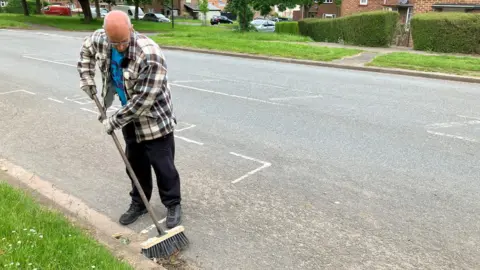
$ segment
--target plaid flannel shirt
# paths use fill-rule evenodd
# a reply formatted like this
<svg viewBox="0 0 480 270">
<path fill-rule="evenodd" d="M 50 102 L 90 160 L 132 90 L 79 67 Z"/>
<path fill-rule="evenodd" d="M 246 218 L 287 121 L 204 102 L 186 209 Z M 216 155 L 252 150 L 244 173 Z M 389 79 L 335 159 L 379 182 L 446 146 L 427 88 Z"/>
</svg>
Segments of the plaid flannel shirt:
<svg viewBox="0 0 480 270">
<path fill-rule="evenodd" d="M 151 140 L 161 137 L 173 131 L 176 124 L 176 118 L 173 111 L 170 88 L 167 79 L 167 68 L 164 56 L 159 46 L 149 38 L 136 32 L 132 32 L 128 52 L 125 57 L 129 64 L 123 68 L 124 82 L 128 103 L 107 119 L 114 128 L 118 129 L 133 121 L 135 126 L 137 141 Z M 80 77 L 80 87 L 87 86 L 94 86 L 95 66 L 97 63 L 102 75 L 103 86 L 102 96 L 105 109 L 111 106 L 116 92 L 110 75 L 111 49 L 103 29 L 99 29 L 89 36 L 85 38 L 80 51 L 80 57 L 77 66 Z"/>
</svg>

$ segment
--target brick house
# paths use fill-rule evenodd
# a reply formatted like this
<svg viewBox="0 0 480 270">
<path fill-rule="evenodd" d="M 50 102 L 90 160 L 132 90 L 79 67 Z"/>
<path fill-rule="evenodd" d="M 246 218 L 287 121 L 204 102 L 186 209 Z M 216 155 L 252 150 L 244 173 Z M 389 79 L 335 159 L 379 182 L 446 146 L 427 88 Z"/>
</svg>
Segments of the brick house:
<svg viewBox="0 0 480 270">
<path fill-rule="evenodd" d="M 320 0 L 309 9 L 307 17 L 311 17 L 330 18 L 335 18 L 340 16 L 340 10 L 336 5 L 334 0 Z"/>
<path fill-rule="evenodd" d="M 179 16 L 181 17 L 185 16 L 189 16 L 189 12 L 188 7 L 190 5 L 198 5 L 199 0 L 173 0 L 173 12 L 174 16 Z M 164 5 L 161 4 L 160 1 L 155 1 L 155 0 L 149 5 L 142 5 L 142 9 L 146 12 L 152 12 L 161 13 L 167 16 L 170 16 L 171 8 L 171 1 L 169 0 L 164 0 Z"/>
<path fill-rule="evenodd" d="M 292 17 L 295 22 L 304 18 L 311 18 L 315 17 L 324 18 L 335 18 L 340 16 L 340 9 L 336 5 L 334 0 L 319 0 L 318 3 L 314 3 L 306 13 L 303 6 L 299 6 L 292 11 Z"/>
<path fill-rule="evenodd" d="M 224 10 L 228 2 L 228 0 L 209 0 L 209 3 L 216 7 L 217 7 L 222 11 Z"/>
<path fill-rule="evenodd" d="M 480 12 L 480 0 L 403 0 L 343 0 L 342 3 L 341 12 L 342 16 L 347 16 L 355 13 L 378 10 L 387 10 L 398 11 L 400 15 L 400 19 L 402 23 L 408 23 L 414 14 L 418 14 L 436 11 L 437 12 Z"/>
</svg>

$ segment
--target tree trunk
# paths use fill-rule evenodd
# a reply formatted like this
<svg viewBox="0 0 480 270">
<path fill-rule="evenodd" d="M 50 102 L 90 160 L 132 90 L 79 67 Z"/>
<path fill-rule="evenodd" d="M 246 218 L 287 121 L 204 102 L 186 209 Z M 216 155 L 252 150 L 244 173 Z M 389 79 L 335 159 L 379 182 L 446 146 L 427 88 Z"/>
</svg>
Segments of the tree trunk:
<svg viewBox="0 0 480 270">
<path fill-rule="evenodd" d="M 28 6 L 26 0 L 22 0 L 21 3 L 24 11 L 24 15 L 27 16 L 31 15 L 29 13 Z"/>
<path fill-rule="evenodd" d="M 79 2 L 83 11 L 84 17 L 84 22 L 86 23 L 90 23 L 92 20 L 92 14 L 90 6 L 89 0 L 79 0 Z"/>
<path fill-rule="evenodd" d="M 42 5 L 41 0 L 36 0 L 36 14 L 41 14 L 41 10 L 42 6 L 40 5 Z"/>
<path fill-rule="evenodd" d="M 101 17 L 99 2 L 99 0 L 95 0 L 96 16 L 97 19 L 100 19 Z"/>
<path fill-rule="evenodd" d="M 135 10 L 134 19 L 137 20 L 139 19 L 138 16 L 139 0 L 135 0 L 134 5 L 135 3 Z"/>
</svg>

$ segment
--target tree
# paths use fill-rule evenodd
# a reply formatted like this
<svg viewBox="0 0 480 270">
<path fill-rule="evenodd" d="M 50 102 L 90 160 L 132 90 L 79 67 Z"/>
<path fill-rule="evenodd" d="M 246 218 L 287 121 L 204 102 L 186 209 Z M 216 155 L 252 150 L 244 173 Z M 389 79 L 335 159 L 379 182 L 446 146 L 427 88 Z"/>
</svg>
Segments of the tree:
<svg viewBox="0 0 480 270">
<path fill-rule="evenodd" d="M 200 0 L 199 10 L 203 15 L 203 25 L 206 26 L 207 22 L 207 13 L 209 10 L 209 4 L 208 0 Z"/>
<path fill-rule="evenodd" d="M 27 0 L 21 0 L 21 3 L 23 8 L 24 14 L 25 16 L 29 16 L 30 15 L 29 12 L 28 5 L 26 1 Z"/>
<path fill-rule="evenodd" d="M 228 13 L 229 12 L 236 14 L 239 21 L 240 30 L 243 31 L 247 31 L 251 29 L 250 24 L 250 22 L 253 18 L 253 14 L 251 3 L 252 5 L 253 0 L 229 0 L 227 6 L 225 9 Z"/>
<path fill-rule="evenodd" d="M 96 17 L 98 19 L 102 18 L 101 17 L 99 2 L 99 0 L 93 0 L 95 1 Z"/>
<path fill-rule="evenodd" d="M 37 14 L 41 14 L 41 10 L 42 6 L 41 0 L 36 0 L 36 8 L 35 13 Z"/>
<path fill-rule="evenodd" d="M 93 18 L 92 19 L 92 14 L 90 6 L 89 0 L 78 0 L 80 4 L 83 11 L 84 17 L 84 21 L 85 23 L 89 23 L 91 22 Z"/>
<path fill-rule="evenodd" d="M 134 19 L 137 20 L 139 19 L 138 16 L 139 5 L 144 5 L 151 4 L 152 2 L 152 0 L 126 0 L 126 1 L 128 5 L 132 5 L 133 4 L 135 6 Z"/>
</svg>

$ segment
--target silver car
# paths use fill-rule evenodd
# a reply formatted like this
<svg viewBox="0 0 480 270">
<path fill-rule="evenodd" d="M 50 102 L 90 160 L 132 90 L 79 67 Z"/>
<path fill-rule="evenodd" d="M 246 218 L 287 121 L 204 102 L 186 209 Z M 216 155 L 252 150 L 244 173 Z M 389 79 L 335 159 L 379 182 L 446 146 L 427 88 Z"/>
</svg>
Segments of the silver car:
<svg viewBox="0 0 480 270">
<path fill-rule="evenodd" d="M 146 13 L 143 18 L 143 20 L 149 21 L 160 22 L 170 22 L 170 18 L 169 20 L 167 17 L 160 13 Z"/>
<path fill-rule="evenodd" d="M 261 19 L 254 19 L 250 24 L 254 26 L 257 30 L 259 32 L 275 32 L 275 22 L 271 20 Z"/>
</svg>

